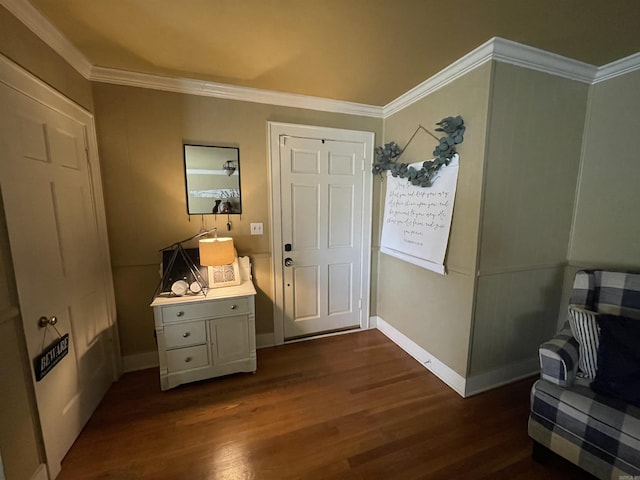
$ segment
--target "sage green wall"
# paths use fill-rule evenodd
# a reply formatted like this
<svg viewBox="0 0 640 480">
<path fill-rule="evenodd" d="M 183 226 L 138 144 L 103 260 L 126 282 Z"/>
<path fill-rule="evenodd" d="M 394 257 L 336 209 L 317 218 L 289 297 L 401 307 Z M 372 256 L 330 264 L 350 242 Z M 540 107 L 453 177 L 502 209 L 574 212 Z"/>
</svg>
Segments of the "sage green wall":
<svg viewBox="0 0 640 480">
<path fill-rule="evenodd" d="M 592 86 L 585 130 L 584 150 L 577 194 L 572 236 L 568 258 L 572 264 L 591 265 L 605 265 L 624 268 L 640 268 L 640 215 L 637 210 L 640 203 L 640 158 L 637 145 L 637 134 L 640 130 L 640 70 Z"/>
<path fill-rule="evenodd" d="M 591 86 L 585 126 L 583 150 L 568 257 L 569 264 L 565 271 L 564 288 L 558 320 L 558 328 L 566 321 L 566 309 L 575 274 L 581 268 L 604 268 L 640 271 L 640 217 L 637 207 L 640 203 L 640 190 L 637 183 L 640 178 L 640 164 L 638 160 L 636 132 L 640 131 L 640 70 Z"/>
<path fill-rule="evenodd" d="M 377 313 L 381 318 L 462 376 L 466 376 L 472 315 L 480 212 L 487 117 L 488 113 L 492 63 L 487 63 L 386 119 L 385 124 L 384 142 L 394 141 L 404 147 L 419 124 L 433 131 L 435 122 L 447 116 L 461 115 L 468 126 L 463 143 L 460 147 L 460 167 L 447 258 L 448 275 L 442 276 L 381 253 L 378 254 Z M 432 158 L 434 139 L 425 134 L 417 136 L 403 155 L 402 161 L 409 163 Z M 381 222 L 382 209 L 378 208 L 377 229 Z M 376 243 L 379 248 L 380 234 L 377 230 Z M 384 197 L 384 191 L 380 191 L 379 203 Z"/>
<path fill-rule="evenodd" d="M 239 147 L 243 214 L 230 216 L 233 226 L 230 234 L 234 239 L 239 254 L 251 256 L 255 283 L 258 293 L 256 300 L 256 327 L 258 335 L 273 332 L 273 298 L 272 285 L 269 205 L 270 201 L 267 121 L 306 124 L 375 132 L 377 139 L 381 136 L 382 120 L 378 119 L 290 108 L 97 83 L 94 87 L 95 110 L 120 334 L 123 356 L 155 351 L 153 318 L 149 303 L 159 278 L 160 249 L 200 231 L 201 217 L 186 215 L 182 142 Z M 219 227 L 226 235 L 227 216 L 204 216 L 206 228 Z M 264 236 L 250 236 L 250 222 L 263 222 Z"/>
<path fill-rule="evenodd" d="M 496 63 L 493 79 L 485 178 L 477 295 L 469 375 L 477 375 L 527 361 L 536 366 L 538 345 L 555 334 L 557 315 L 561 296 L 581 150 L 583 129 L 589 85 L 504 63 Z"/>
<path fill-rule="evenodd" d="M 13 61 L 60 92 L 91 112 L 93 107 L 91 84 L 69 64 L 2 6 L 0 6 L 0 52 Z"/>
</svg>

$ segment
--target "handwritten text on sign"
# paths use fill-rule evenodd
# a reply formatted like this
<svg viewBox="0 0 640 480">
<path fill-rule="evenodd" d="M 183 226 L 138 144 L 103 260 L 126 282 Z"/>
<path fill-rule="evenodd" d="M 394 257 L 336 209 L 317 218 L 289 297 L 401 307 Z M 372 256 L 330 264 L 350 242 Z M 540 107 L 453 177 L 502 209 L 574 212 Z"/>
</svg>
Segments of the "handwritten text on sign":
<svg viewBox="0 0 640 480">
<path fill-rule="evenodd" d="M 424 242 L 424 233 L 429 230 L 436 231 L 447 229 L 447 214 L 450 203 L 450 192 L 444 191 L 434 192 L 425 188 L 415 189 L 406 181 L 389 193 L 389 215 L 385 220 L 386 224 L 402 226 L 404 236 L 403 242 L 423 246 Z"/>
<path fill-rule="evenodd" d="M 432 187 L 421 187 L 412 185 L 405 179 L 394 177 L 389 174 L 387 178 L 387 186 L 381 244 L 381 251 L 418 265 L 444 274 L 444 263 L 454 204 L 458 171 L 458 159 L 456 155 L 449 166 L 441 168 L 439 175 Z"/>
</svg>

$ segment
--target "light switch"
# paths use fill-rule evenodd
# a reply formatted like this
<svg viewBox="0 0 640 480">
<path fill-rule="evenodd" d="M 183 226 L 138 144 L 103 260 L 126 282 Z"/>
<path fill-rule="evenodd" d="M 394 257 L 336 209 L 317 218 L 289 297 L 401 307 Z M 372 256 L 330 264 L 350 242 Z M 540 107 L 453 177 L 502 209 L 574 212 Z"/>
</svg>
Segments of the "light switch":
<svg viewBox="0 0 640 480">
<path fill-rule="evenodd" d="M 263 235 L 263 223 L 251 223 L 250 226 L 251 231 L 251 235 Z"/>
</svg>

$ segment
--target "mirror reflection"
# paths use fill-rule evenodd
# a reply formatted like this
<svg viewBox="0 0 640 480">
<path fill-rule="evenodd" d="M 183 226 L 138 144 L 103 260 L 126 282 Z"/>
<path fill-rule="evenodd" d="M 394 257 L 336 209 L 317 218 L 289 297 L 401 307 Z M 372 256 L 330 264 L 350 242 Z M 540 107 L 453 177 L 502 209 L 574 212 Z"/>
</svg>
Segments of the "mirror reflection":
<svg viewBox="0 0 640 480">
<path fill-rule="evenodd" d="M 193 215 L 210 214 L 242 214 L 241 203 L 239 155 L 239 148 L 184 144 L 185 175 L 188 213 Z"/>
</svg>

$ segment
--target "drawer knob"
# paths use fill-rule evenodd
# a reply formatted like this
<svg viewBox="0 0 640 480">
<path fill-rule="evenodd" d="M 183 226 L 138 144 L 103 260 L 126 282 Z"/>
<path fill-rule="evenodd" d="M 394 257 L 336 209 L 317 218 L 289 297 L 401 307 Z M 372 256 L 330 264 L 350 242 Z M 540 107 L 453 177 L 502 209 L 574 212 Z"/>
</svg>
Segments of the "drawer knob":
<svg viewBox="0 0 640 480">
<path fill-rule="evenodd" d="M 182 317 L 184 315 L 184 311 L 180 311 L 178 312 L 177 312 L 176 316 L 178 317 Z"/>
<path fill-rule="evenodd" d="M 186 338 L 190 336 L 190 332 L 184 332 L 182 336 L 184 337 L 182 338 Z"/>
<path fill-rule="evenodd" d="M 237 308 L 238 307 L 234 304 L 230 306 L 230 309 L 233 310 Z"/>
<path fill-rule="evenodd" d="M 193 357 L 186 357 L 184 361 L 186 362 L 184 363 L 188 363 L 191 362 L 192 358 Z"/>
</svg>

